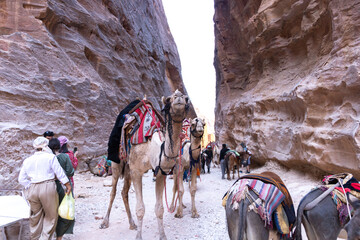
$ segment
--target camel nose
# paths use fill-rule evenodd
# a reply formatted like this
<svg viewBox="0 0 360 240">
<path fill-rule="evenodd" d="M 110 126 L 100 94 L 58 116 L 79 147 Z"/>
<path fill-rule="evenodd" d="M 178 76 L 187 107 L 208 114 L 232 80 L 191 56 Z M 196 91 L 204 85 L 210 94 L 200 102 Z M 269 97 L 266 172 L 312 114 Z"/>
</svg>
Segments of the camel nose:
<svg viewBox="0 0 360 240">
<path fill-rule="evenodd" d="M 182 103 L 182 97 L 180 96 L 175 96 L 174 101 L 175 104 L 178 104 Z"/>
</svg>

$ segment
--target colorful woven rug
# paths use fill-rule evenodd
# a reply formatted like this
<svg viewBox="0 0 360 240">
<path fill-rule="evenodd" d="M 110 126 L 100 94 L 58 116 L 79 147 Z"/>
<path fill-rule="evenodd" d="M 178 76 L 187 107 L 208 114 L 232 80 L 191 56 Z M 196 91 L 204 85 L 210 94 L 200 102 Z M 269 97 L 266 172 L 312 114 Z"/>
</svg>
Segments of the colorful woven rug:
<svg viewBox="0 0 360 240">
<path fill-rule="evenodd" d="M 125 120 L 123 125 L 121 137 L 119 154 L 121 159 L 126 161 L 131 147 L 131 145 L 141 144 L 147 142 L 151 138 L 155 131 L 160 131 L 161 127 L 164 126 L 164 121 L 161 115 L 156 110 L 153 106 L 151 102 L 147 100 L 143 100 L 133 108 L 129 113 L 124 116 Z"/>
<path fill-rule="evenodd" d="M 335 204 L 336 204 L 339 216 L 339 220 L 342 227 L 348 222 L 349 218 L 349 211 L 350 209 L 350 214 L 354 211 L 350 204 L 348 210 L 346 193 L 350 193 L 358 199 L 360 199 L 360 183 L 354 178 L 352 174 L 348 173 L 340 173 L 337 174 L 325 176 L 323 180 L 322 179 L 323 186 L 318 187 L 320 190 L 325 191 L 341 180 L 342 180 L 342 186 L 335 188 L 330 194 Z"/>
</svg>

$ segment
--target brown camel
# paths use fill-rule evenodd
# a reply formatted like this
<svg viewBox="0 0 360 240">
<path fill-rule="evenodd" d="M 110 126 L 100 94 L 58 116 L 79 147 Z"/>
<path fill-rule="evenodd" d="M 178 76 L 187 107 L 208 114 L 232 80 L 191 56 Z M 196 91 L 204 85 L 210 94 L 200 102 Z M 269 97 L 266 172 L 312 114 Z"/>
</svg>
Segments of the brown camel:
<svg viewBox="0 0 360 240">
<path fill-rule="evenodd" d="M 188 97 L 177 90 L 173 95 L 163 99 L 165 115 L 165 125 L 166 130 L 164 135 L 160 132 L 155 132 L 150 140 L 144 144 L 133 145 L 130 152 L 128 161 L 130 170 L 131 181 L 133 182 L 137 200 L 136 207 L 136 213 L 138 221 L 137 234 L 136 239 L 142 239 L 142 229 L 143 219 L 145 212 L 145 207 L 143 199 L 142 186 L 142 175 L 151 169 L 155 169 L 156 181 L 156 198 L 155 213 L 157 218 L 160 237 L 160 239 L 166 239 L 163 223 L 163 212 L 164 214 L 163 199 L 164 183 L 166 179 L 166 175 L 175 165 L 179 155 L 180 147 L 180 134 L 182 130 L 182 123 L 186 116 L 189 107 L 188 102 Z"/>
<path fill-rule="evenodd" d="M 190 120 L 191 124 L 190 129 L 190 142 L 185 142 L 183 146 L 183 154 L 181 157 L 181 161 L 178 162 L 175 168 L 173 176 L 174 181 L 172 202 L 170 208 L 170 209 L 174 210 L 174 204 L 177 191 L 179 203 L 175 217 L 179 218 L 183 218 L 183 196 L 184 192 L 183 179 L 184 170 L 186 169 L 190 172 L 191 176 L 191 180 L 189 184 L 192 206 L 192 218 L 198 218 L 199 215 L 195 206 L 195 197 L 197 186 L 197 168 L 200 164 L 201 141 L 204 131 L 205 121 L 198 118 L 194 118 L 196 119 Z M 179 168 L 180 162 L 181 166 Z"/>
<path fill-rule="evenodd" d="M 238 177 L 239 179 L 240 177 L 239 171 L 240 165 L 240 160 L 239 156 L 236 155 L 235 151 L 230 150 L 232 151 L 230 151 L 229 150 L 225 156 L 225 160 L 227 168 L 227 179 L 231 181 L 230 174 L 231 169 L 233 173 L 232 175 L 232 179 L 234 179 L 235 172 L 237 169 Z M 235 167 L 236 165 L 236 169 Z"/>
</svg>

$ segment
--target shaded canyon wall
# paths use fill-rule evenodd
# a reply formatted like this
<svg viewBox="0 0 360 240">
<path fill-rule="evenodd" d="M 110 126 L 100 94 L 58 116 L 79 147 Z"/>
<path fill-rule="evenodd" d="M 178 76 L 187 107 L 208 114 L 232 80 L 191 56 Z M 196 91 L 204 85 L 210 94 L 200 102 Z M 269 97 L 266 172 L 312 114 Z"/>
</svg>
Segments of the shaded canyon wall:
<svg viewBox="0 0 360 240">
<path fill-rule="evenodd" d="M 346 171 L 354 173 L 360 179 L 360 76 L 360 1 L 322 0 L 215 0 L 215 32 L 216 44 L 214 65 L 216 69 L 216 137 L 220 143 L 228 143 L 230 147 L 241 149 L 240 144 L 243 140 L 254 153 L 254 159 L 261 164 L 269 160 L 275 160 L 289 167 L 300 168 L 305 171 L 336 173 Z"/>
<path fill-rule="evenodd" d="M 146 94 L 148 99 L 154 103 L 157 109 L 161 109 L 160 97 L 169 95 L 176 89 L 186 93 L 182 80 L 180 62 L 176 46 L 168 26 L 161 0 L 127 0 L 123 1 L 111 0 L 2 0 L 0 4 L 0 161 L 0 185 L 11 182 L 17 175 L 23 159 L 33 152 L 32 141 L 47 130 L 53 130 L 56 136 L 65 135 L 70 139 L 69 146 L 79 148 L 79 159 L 83 161 L 106 153 L 108 139 L 117 115 L 128 103 L 137 97 L 141 98 Z"/>
</svg>

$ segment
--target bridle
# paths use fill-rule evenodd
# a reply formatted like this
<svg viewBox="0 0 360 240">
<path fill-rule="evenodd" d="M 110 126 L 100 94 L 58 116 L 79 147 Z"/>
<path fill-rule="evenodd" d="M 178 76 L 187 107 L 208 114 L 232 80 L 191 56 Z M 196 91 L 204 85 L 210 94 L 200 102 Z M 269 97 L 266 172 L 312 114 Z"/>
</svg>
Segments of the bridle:
<svg viewBox="0 0 360 240">
<path fill-rule="evenodd" d="M 195 136 L 194 133 L 196 132 L 198 131 L 196 131 L 199 120 L 197 119 L 195 120 L 196 122 L 194 129 L 190 129 L 190 133 L 192 137 L 193 136 L 195 138 L 202 138 L 204 133 L 203 131 L 202 134 L 199 136 Z"/>
</svg>

